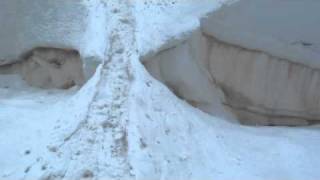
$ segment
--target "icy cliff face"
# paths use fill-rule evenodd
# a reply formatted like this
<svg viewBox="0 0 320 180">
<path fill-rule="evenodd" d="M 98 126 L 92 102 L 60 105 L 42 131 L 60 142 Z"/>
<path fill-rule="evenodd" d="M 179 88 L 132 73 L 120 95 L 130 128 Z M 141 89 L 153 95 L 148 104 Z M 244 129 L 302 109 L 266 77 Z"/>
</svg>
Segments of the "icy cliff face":
<svg viewBox="0 0 320 180">
<path fill-rule="evenodd" d="M 320 70 L 308 67 L 302 64 L 295 63 L 289 60 L 276 57 L 263 52 L 246 49 L 232 45 L 223 43 L 207 35 L 208 43 L 208 65 L 210 73 L 225 94 L 226 98 L 225 104 L 233 109 L 241 120 L 245 123 L 267 125 L 307 125 L 308 123 L 316 123 L 320 120 L 319 111 L 320 107 L 318 90 L 320 86 Z"/>
<path fill-rule="evenodd" d="M 320 115 L 317 113 L 320 108 L 320 97 L 318 91 L 320 84 L 319 70 L 315 68 L 311 68 L 307 65 L 274 56 L 264 52 L 245 48 L 220 41 L 214 38 L 214 34 L 203 33 L 198 30 L 191 34 L 189 39 L 180 42 L 152 57 L 144 60 L 147 68 L 154 76 L 166 84 L 180 97 L 186 100 L 191 104 L 207 112 L 214 114 L 217 109 L 213 104 L 217 102 L 224 104 L 226 109 L 231 109 L 244 124 L 261 125 L 305 125 L 316 123 L 320 120 Z M 223 91 L 224 95 L 219 94 L 219 89 Z"/>
<path fill-rule="evenodd" d="M 206 112 L 216 115 L 227 117 L 230 115 L 221 104 L 224 102 L 224 96 L 220 88 L 215 83 L 206 64 L 208 64 L 207 59 L 207 52 L 206 41 L 199 30 L 189 34 L 190 38 L 182 42 L 176 41 L 176 45 L 170 44 L 174 46 L 161 51 L 153 57 L 147 57 L 142 59 L 149 72 L 156 78 L 167 85 L 177 96 L 191 104 L 191 105 L 199 108 Z"/>
<path fill-rule="evenodd" d="M 154 76 L 169 86 L 177 95 L 186 100 L 191 104 L 205 111 L 213 113 L 214 109 L 218 109 L 211 104 L 216 101 L 212 94 L 217 95 L 216 91 L 220 88 L 224 93 L 219 99 L 226 109 L 231 109 L 240 121 L 246 124 L 258 125 L 306 125 L 316 123 L 320 120 L 320 116 L 318 112 L 320 108 L 320 99 L 317 89 L 319 89 L 319 65 L 320 51 L 317 44 L 319 44 L 317 12 L 318 2 L 308 1 L 308 15 L 303 14 L 300 2 L 284 1 L 274 8 L 275 1 L 258 1 L 245 0 L 221 8 L 202 19 L 200 30 L 196 30 L 183 40 L 169 42 L 160 53 L 151 58 L 145 58 L 145 65 Z M 287 16 L 296 17 L 296 21 L 288 20 Z M 272 11 L 272 18 L 268 14 Z"/>
<path fill-rule="evenodd" d="M 208 64 L 211 74 L 226 94 L 226 104 L 234 109 L 239 118 L 244 120 L 251 124 L 257 123 L 268 124 L 304 125 L 316 122 L 312 120 L 319 120 L 319 96 L 317 90 L 319 86 L 319 77 L 320 41 L 318 33 L 320 29 L 319 15 L 318 10 L 320 5 L 318 1 L 307 0 L 302 2 L 286 0 L 280 3 L 274 0 L 266 1 L 244 0 L 224 7 L 202 20 L 201 28 L 205 35 L 208 43 Z"/>
</svg>

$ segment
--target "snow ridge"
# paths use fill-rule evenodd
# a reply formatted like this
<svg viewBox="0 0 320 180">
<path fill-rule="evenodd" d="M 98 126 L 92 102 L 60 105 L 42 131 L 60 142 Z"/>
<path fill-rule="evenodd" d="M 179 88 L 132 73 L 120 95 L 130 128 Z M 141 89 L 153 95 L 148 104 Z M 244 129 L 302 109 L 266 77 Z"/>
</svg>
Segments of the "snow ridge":
<svg viewBox="0 0 320 180">
<path fill-rule="evenodd" d="M 131 3 L 127 0 L 122 0 L 115 2 L 105 1 L 107 7 L 114 7 L 110 9 L 112 14 L 110 35 L 109 39 L 110 45 L 107 55 L 100 68 L 96 73 L 100 73 L 98 82 L 97 82 L 93 99 L 89 104 L 87 113 L 84 120 L 80 121 L 74 130 L 70 131 L 67 136 L 60 140 L 61 145 L 49 147 L 52 153 L 56 154 L 61 161 L 69 159 L 69 163 L 52 163 L 47 174 L 45 174 L 41 179 L 78 179 L 83 178 L 106 179 L 133 179 L 135 175 L 131 172 L 132 168 L 127 158 L 128 148 L 128 125 L 129 121 L 128 108 L 128 94 L 130 90 L 130 84 L 132 80 L 130 59 L 137 57 L 134 32 L 135 21 L 131 13 Z M 66 164 L 61 167 L 55 167 L 56 164 Z M 65 122 L 59 122 L 60 126 L 64 126 Z"/>
</svg>

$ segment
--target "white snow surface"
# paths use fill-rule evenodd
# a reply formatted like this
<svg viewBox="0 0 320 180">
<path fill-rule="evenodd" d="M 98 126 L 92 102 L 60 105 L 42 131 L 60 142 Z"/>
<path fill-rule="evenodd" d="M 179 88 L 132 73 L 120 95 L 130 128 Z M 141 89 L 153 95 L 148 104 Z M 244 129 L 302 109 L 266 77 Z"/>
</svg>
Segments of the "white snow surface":
<svg viewBox="0 0 320 180">
<path fill-rule="evenodd" d="M 108 20 L 109 13 L 105 10 L 105 4 L 98 0 L 83 1 L 75 0 L 70 0 L 66 1 L 62 0 L 49 1 L 35 0 L 31 1 L 21 0 L 4 0 L 0 2 L 1 11 L 0 14 L 0 20 L 2 27 L 0 30 L 1 45 L 0 52 L 0 64 L 5 64 L 19 60 L 19 57 L 24 53 L 35 47 L 42 46 L 64 47 L 77 49 L 83 57 L 90 57 L 94 56 L 100 58 L 104 58 L 108 43 L 105 42 L 108 38 L 109 23 Z"/>
<path fill-rule="evenodd" d="M 0 75 L 0 179 L 78 179 L 82 178 L 103 179 L 182 179 L 275 179 L 297 179 L 314 180 L 320 178 L 319 166 L 320 132 L 318 127 L 299 128 L 247 127 L 231 123 L 221 118 L 209 116 L 179 99 L 166 87 L 151 76 L 140 62 L 139 57 L 159 49 L 172 38 L 180 40 L 188 32 L 199 26 L 199 16 L 219 7 L 221 2 L 213 0 L 199 3 L 199 1 L 148 0 L 140 1 L 111 1 L 88 0 L 84 4 L 93 8 L 90 24 L 100 28 L 88 28 L 94 39 L 88 37 L 86 50 L 102 56 L 104 60 L 90 80 L 79 90 L 75 88 L 66 91 L 58 90 L 42 90 L 29 87 L 15 75 Z M 104 18 L 95 18 L 95 13 Z"/>
<path fill-rule="evenodd" d="M 310 0 L 299 1 L 295 0 L 283 0 L 279 2 L 278 0 L 259 1 L 253 0 L 242 0 L 237 3 L 225 6 L 218 11 L 212 12 L 208 19 L 204 20 L 203 27 L 204 32 L 208 33 L 223 41 L 250 49 L 266 52 L 274 56 L 284 58 L 297 63 L 306 65 L 313 68 L 320 68 L 320 38 L 319 34 L 320 28 L 319 10 L 320 6 L 320 1 Z"/>
<path fill-rule="evenodd" d="M 134 11 L 137 21 L 136 30 L 136 34 L 139 51 L 141 55 L 153 54 L 154 51 L 158 51 L 162 48 L 164 48 L 182 40 L 188 36 L 189 32 L 199 27 L 199 18 L 227 3 L 228 4 L 236 0 L 203 0 L 200 2 L 197 0 L 165 0 L 161 1 L 157 0 L 140 0 L 135 2 L 135 7 Z"/>
</svg>

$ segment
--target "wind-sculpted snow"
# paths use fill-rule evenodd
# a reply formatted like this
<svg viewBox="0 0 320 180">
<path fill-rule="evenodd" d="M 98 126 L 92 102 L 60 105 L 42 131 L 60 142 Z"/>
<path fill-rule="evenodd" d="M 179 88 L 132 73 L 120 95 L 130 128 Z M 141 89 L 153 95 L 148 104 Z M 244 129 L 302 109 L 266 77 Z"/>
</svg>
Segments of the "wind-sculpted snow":
<svg viewBox="0 0 320 180">
<path fill-rule="evenodd" d="M 19 60 L 20 55 L 33 48 L 41 46 L 66 48 L 77 49 L 83 57 L 94 56 L 103 57 L 106 49 L 107 27 L 107 15 L 104 10 L 104 4 L 97 0 L 89 1 L 94 3 L 88 3 L 87 1 L 71 0 L 66 1 L 62 0 L 48 1 L 36 0 L 32 1 L 20 0 L 2 0 L 0 4 L 1 9 L 0 16 L 1 27 L 0 32 L 1 45 L 0 52 L 0 65 Z"/>
<path fill-rule="evenodd" d="M 268 53 L 280 58 L 287 59 L 293 62 L 304 64 L 313 68 L 320 68 L 320 37 L 318 33 L 320 30 L 320 22 L 319 15 L 320 1 L 308 0 L 301 1 L 283 0 L 280 2 L 276 0 L 261 1 L 251 0 L 242 0 L 237 3 L 222 7 L 220 10 L 210 13 L 209 17 L 202 20 L 202 30 L 209 34 L 213 34 L 218 40 L 250 49 L 260 50 Z"/>
</svg>

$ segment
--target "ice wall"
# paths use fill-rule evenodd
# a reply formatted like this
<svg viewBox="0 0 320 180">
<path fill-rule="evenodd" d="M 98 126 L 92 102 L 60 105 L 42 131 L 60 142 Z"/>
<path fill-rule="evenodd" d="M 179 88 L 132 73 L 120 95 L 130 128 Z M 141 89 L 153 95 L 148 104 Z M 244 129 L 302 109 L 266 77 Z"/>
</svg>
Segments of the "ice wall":
<svg viewBox="0 0 320 180">
<path fill-rule="evenodd" d="M 165 84 L 179 97 L 193 106 L 213 115 L 221 116 L 230 120 L 236 120 L 227 109 L 221 105 L 224 101 L 224 96 L 220 88 L 216 86 L 208 68 L 207 67 L 207 52 L 206 41 L 200 31 L 196 31 L 191 34 L 189 39 L 182 41 L 170 42 L 170 46 L 151 57 L 147 57 L 143 58 L 143 62 L 150 73 L 156 78 Z"/>
<path fill-rule="evenodd" d="M 209 53 L 208 54 L 209 69 L 216 82 L 223 90 L 226 96 L 226 105 L 232 107 L 240 119 L 251 124 L 273 124 L 278 125 L 282 124 L 290 125 L 290 121 L 300 124 L 307 124 L 306 119 L 310 122 L 320 120 L 320 94 L 318 90 L 320 87 L 320 70 L 313 68 L 284 59 L 273 56 L 264 52 L 246 49 L 221 42 L 207 35 Z"/>
<path fill-rule="evenodd" d="M 279 2 L 275 0 L 266 1 L 242 0 L 236 3 L 225 6 L 202 19 L 200 29 L 193 33 L 185 40 L 178 40 L 169 44 L 165 49 L 151 58 L 145 59 L 145 65 L 153 75 L 166 84 L 179 96 L 195 106 L 207 112 L 214 114 L 216 107 L 211 104 L 222 103 L 224 111 L 231 110 L 242 123 L 256 125 L 305 125 L 318 123 L 320 119 L 320 94 L 318 90 L 320 86 L 320 41 L 318 33 L 320 29 L 319 12 L 320 2 L 308 0 L 302 2 L 286 0 Z M 223 94 L 217 95 L 218 89 L 222 90 Z"/>
<path fill-rule="evenodd" d="M 320 87 L 320 69 L 312 68 L 303 64 L 274 56 L 265 52 L 248 49 L 220 41 L 210 34 L 204 34 L 199 31 L 195 31 L 186 41 L 180 42 L 172 47 L 162 51 L 153 57 L 145 60 L 145 64 L 150 73 L 169 86 L 178 96 L 206 112 L 216 115 L 217 107 L 219 112 L 226 112 L 230 109 L 242 123 L 253 125 L 306 125 L 316 123 L 320 120 L 320 94 L 318 90 Z M 224 104 L 222 109 L 218 104 Z"/>
</svg>

